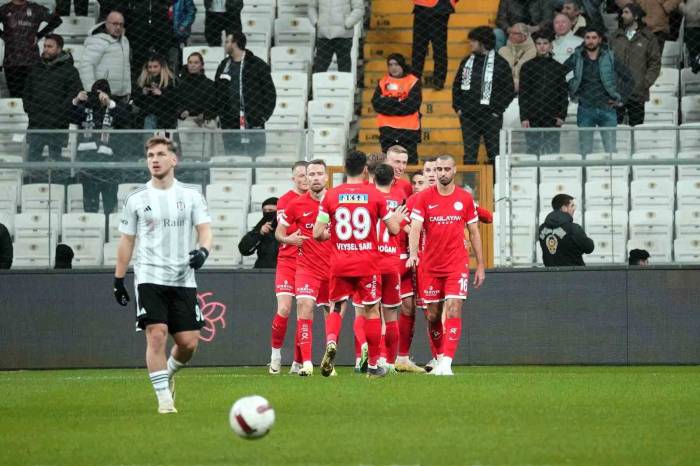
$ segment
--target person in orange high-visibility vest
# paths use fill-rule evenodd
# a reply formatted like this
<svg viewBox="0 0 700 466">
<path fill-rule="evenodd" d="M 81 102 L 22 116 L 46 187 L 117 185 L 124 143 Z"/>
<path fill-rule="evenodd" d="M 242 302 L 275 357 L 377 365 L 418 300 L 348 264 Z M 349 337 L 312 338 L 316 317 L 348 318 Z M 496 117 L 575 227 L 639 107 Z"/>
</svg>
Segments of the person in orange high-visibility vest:
<svg viewBox="0 0 700 466">
<path fill-rule="evenodd" d="M 412 47 L 412 63 L 415 75 L 421 78 L 423 73 L 425 58 L 427 54 L 428 44 L 432 44 L 434 64 L 434 72 L 432 84 L 436 90 L 443 90 L 447 73 L 448 58 L 447 51 L 447 34 L 449 15 L 455 12 L 454 7 L 458 0 L 414 0 L 414 8 L 413 38 Z"/>
<path fill-rule="evenodd" d="M 420 80 L 411 71 L 403 56 L 399 54 L 392 54 L 387 57 L 388 74 L 381 79 L 376 88 L 372 100 L 372 104 L 377 114 L 377 125 L 379 129 L 382 151 L 386 152 L 388 148 L 394 145 L 400 145 L 408 151 L 408 164 L 418 164 L 417 146 L 421 139 L 420 126 L 420 108 L 422 100 L 422 90 Z"/>
</svg>

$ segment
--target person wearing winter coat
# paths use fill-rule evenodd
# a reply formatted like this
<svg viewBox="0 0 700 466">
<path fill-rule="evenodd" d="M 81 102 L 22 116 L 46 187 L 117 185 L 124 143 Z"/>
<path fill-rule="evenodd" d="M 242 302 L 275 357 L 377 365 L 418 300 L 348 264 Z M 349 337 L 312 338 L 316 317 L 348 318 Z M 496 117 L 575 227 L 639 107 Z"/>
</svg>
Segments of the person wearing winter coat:
<svg viewBox="0 0 700 466">
<path fill-rule="evenodd" d="M 670 27 L 670 16 L 679 6 L 681 0 L 636 0 L 636 2 L 646 14 L 645 18 L 645 22 L 650 31 L 656 36 L 660 51 L 662 54 L 665 41 L 669 39 Z M 621 10 L 631 1 L 629 0 L 615 0 L 616 6 Z"/>
<path fill-rule="evenodd" d="M 588 237 L 581 226 L 573 222 L 573 218 L 576 208 L 573 196 L 565 194 L 557 194 L 552 200 L 553 211 L 547 216 L 543 224 L 539 226 L 539 241 L 543 256 L 543 262 L 546 267 L 561 266 L 586 266 L 582 256 L 593 252 L 595 246 L 593 240 Z"/>
<path fill-rule="evenodd" d="M 191 34 L 191 30 L 197 10 L 193 0 L 173 0 L 172 9 L 172 23 L 174 38 L 173 50 L 171 49 L 170 61 L 173 65 L 176 72 L 179 70 L 182 59 L 183 50 L 186 45 Z"/>
<path fill-rule="evenodd" d="M 555 39 L 553 45 L 553 58 L 560 63 L 564 63 L 583 42 L 583 38 L 574 34 L 571 28 L 572 24 L 570 18 L 565 14 L 559 13 L 555 15 L 553 22 L 553 26 L 555 34 Z"/>
<path fill-rule="evenodd" d="M 500 0 L 497 13 L 495 34 L 496 38 L 495 49 L 497 50 L 506 44 L 506 34 L 510 27 L 518 23 L 523 23 L 531 27 L 529 32 L 534 32 L 548 25 L 551 21 L 554 14 L 554 10 L 552 0 Z"/>
<path fill-rule="evenodd" d="M 622 9 L 620 16 L 620 27 L 612 39 L 611 43 L 616 59 L 628 67 L 634 79 L 634 88 L 628 100 L 621 106 L 617 108 L 618 124 L 622 124 L 627 116 L 629 126 L 635 126 L 643 123 L 645 114 L 644 108 L 645 102 L 649 100 L 649 90 L 660 74 L 661 64 L 661 58 L 657 40 L 653 33 L 644 25 L 644 12 L 638 4 L 630 3 Z"/>
<path fill-rule="evenodd" d="M 0 223 L 0 269 L 10 269 L 13 261 L 13 245 L 11 236 L 8 230 L 4 224 Z"/>
<path fill-rule="evenodd" d="M 547 31 L 538 31 L 532 35 L 537 51 L 537 56 L 523 65 L 520 75 L 519 99 L 520 119 L 523 128 L 557 128 L 562 126 L 567 115 L 568 101 L 568 91 L 566 79 L 567 69 L 552 57 L 551 53 L 553 36 Z M 532 131 L 525 134 L 528 153 L 540 155 L 558 153 L 560 146 L 560 133 L 547 131 L 538 132 Z"/>
<path fill-rule="evenodd" d="M 269 65 L 246 48 L 246 36 L 240 32 L 235 32 L 227 37 L 225 49 L 227 54 L 218 67 L 215 76 L 215 91 L 221 128 L 241 130 L 254 129 L 262 129 L 274 110 L 276 103 L 276 91 Z M 228 155 L 233 154 L 255 156 L 265 154 L 265 135 L 261 132 L 238 132 L 224 132 L 224 149 Z"/>
<path fill-rule="evenodd" d="M 376 88 L 372 100 L 372 104 L 377 116 L 377 125 L 379 129 L 382 152 L 386 152 L 391 146 L 399 145 L 405 148 L 408 154 L 408 164 L 418 164 L 417 144 L 421 141 L 420 124 L 420 108 L 422 101 L 421 81 L 412 73 L 403 56 L 399 54 L 392 54 L 387 57 L 388 74 L 381 79 Z"/>
<path fill-rule="evenodd" d="M 71 122 L 77 125 L 79 129 L 85 130 L 78 134 L 77 149 L 77 160 L 89 162 L 113 162 L 118 161 L 115 152 L 114 135 L 100 130 L 122 129 L 128 127 L 129 117 L 129 110 L 126 104 L 118 102 L 112 98 L 110 86 L 107 80 L 99 79 L 93 83 L 90 93 L 82 89 L 72 101 L 72 109 Z M 102 195 L 104 213 L 107 215 L 117 211 L 117 195 L 118 183 L 117 172 L 110 170 L 98 170 L 86 169 L 79 172 L 78 177 L 83 187 L 83 194 L 84 212 L 98 213 L 100 194 Z"/>
<path fill-rule="evenodd" d="M 133 65 L 132 72 L 135 76 L 139 71 L 138 67 L 145 63 L 151 55 L 159 55 L 167 57 L 174 40 L 174 34 L 170 18 L 170 9 L 173 0 L 129 0 L 129 10 L 126 17 L 126 32 L 131 48 Z"/>
<path fill-rule="evenodd" d="M 128 40 L 124 33 L 124 18 L 121 13 L 114 11 L 107 15 L 105 22 L 97 25 L 91 35 L 87 37 L 84 43 L 84 51 L 79 66 L 80 76 L 85 89 L 90 89 L 96 80 L 105 79 L 109 82 L 112 98 L 126 104 L 131 93 L 130 45 Z"/>
<path fill-rule="evenodd" d="M 480 141 L 483 136 L 488 156 L 491 162 L 499 152 L 499 138 L 503 120 L 503 114 L 515 96 L 512 72 L 506 60 L 494 51 L 495 37 L 492 28 L 483 25 L 470 31 L 468 36 L 472 53 L 461 61 L 452 88 L 452 107 L 459 116 L 464 146 L 464 164 L 476 164 Z"/>
<path fill-rule="evenodd" d="M 257 253 L 257 258 L 253 268 L 260 269 L 274 269 L 277 265 L 277 261 L 279 245 L 275 237 L 275 231 L 277 224 L 277 206 L 278 198 L 272 197 L 262 201 L 262 218 L 240 241 L 238 245 L 239 252 L 244 256 L 249 256 Z"/>
<path fill-rule="evenodd" d="M 355 25 L 364 18 L 364 0 L 312 0 L 309 6 L 309 19 L 316 28 L 317 32 L 316 52 L 313 65 L 313 73 L 327 71 L 335 53 L 339 72 L 351 72 L 351 51 Z"/>
<path fill-rule="evenodd" d="M 3 68 L 10 96 L 21 99 L 27 77 L 33 65 L 41 61 L 37 42 L 52 31 L 62 23 L 60 16 L 53 14 L 44 6 L 24 0 L 13 0 L 0 7 L 0 23 L 2 27 L 0 38 L 4 41 L 5 51 Z M 47 23 L 40 31 L 39 29 L 42 23 Z"/>
<path fill-rule="evenodd" d="M 700 73 L 700 0 L 684 0 L 680 3 L 679 8 L 685 19 L 685 26 L 684 37 L 689 57 L 690 65 L 693 73 Z"/>
<path fill-rule="evenodd" d="M 529 34 L 528 26 L 523 23 L 517 23 L 510 28 L 508 32 L 508 40 L 505 46 L 498 50 L 498 54 L 506 60 L 511 68 L 514 82 L 514 90 L 518 92 L 520 71 L 523 64 L 532 59 L 537 55 L 534 43 Z"/>
<path fill-rule="evenodd" d="M 23 95 L 23 103 L 24 109 L 28 116 L 28 129 L 68 129 L 70 120 L 71 102 L 73 98 L 83 88 L 78 71 L 74 66 L 72 56 L 63 50 L 63 40 L 61 36 L 54 34 L 50 34 L 45 37 L 41 61 L 33 66 L 27 78 Z M 45 146 L 49 146 L 49 159 L 54 160 L 61 160 L 61 149 L 67 142 L 67 134 L 41 133 L 31 133 L 27 135 L 28 143 L 27 161 L 33 162 L 42 160 L 42 153 Z"/>
<path fill-rule="evenodd" d="M 225 32 L 226 36 L 235 32 L 242 32 L 241 14 L 244 4 L 243 0 L 204 0 L 205 10 L 205 40 L 209 46 L 221 46 L 222 40 L 222 32 Z"/>
<path fill-rule="evenodd" d="M 177 125 L 177 117 L 174 104 L 175 79 L 173 74 L 164 58 L 160 56 L 151 56 L 144 65 L 137 81 L 138 88 L 133 97 L 134 104 L 139 110 L 140 127 L 144 129 L 174 129 Z"/>
</svg>

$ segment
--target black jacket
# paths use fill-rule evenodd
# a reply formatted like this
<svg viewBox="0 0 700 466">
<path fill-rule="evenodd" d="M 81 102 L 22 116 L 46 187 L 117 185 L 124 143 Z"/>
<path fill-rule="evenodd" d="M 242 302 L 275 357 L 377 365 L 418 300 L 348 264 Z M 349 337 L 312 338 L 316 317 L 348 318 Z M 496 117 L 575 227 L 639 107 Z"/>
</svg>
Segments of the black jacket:
<svg viewBox="0 0 700 466">
<path fill-rule="evenodd" d="M 139 87 L 133 95 L 134 104 L 139 110 L 139 127 L 143 127 L 143 119 L 150 114 L 155 114 L 157 121 L 157 127 L 160 129 L 171 129 L 177 127 L 177 117 L 175 105 L 175 83 L 172 79 L 168 86 L 161 88 L 161 94 L 160 96 L 149 93 L 143 94 L 143 88 Z"/>
<path fill-rule="evenodd" d="M 10 269 L 12 264 L 13 258 L 13 245 L 11 237 L 6 227 L 0 222 L 0 269 Z"/>
<path fill-rule="evenodd" d="M 554 126 L 557 117 L 563 120 L 566 118 L 568 106 L 568 88 L 566 78 L 567 68 L 549 56 L 547 57 L 538 56 L 523 64 L 520 73 L 519 102 L 521 121 L 529 120 L 531 125 L 549 127 Z"/>
<path fill-rule="evenodd" d="M 269 65 L 246 49 L 243 66 L 243 95 L 247 125 L 248 128 L 261 128 L 273 113 L 276 103 L 276 93 L 275 86 L 271 77 L 271 71 Z M 231 97 L 230 81 L 221 77 L 228 65 L 231 58 L 227 57 L 220 63 L 215 76 L 215 89 L 218 105 L 218 114 L 220 118 L 222 128 L 239 128 L 239 107 L 233 108 Z"/>
<path fill-rule="evenodd" d="M 569 214 L 559 210 L 554 210 L 546 217 L 545 221 L 539 228 L 539 240 L 543 255 L 544 266 L 585 266 L 582 254 L 591 254 L 594 249 L 594 242 L 585 233 L 581 226 L 573 222 L 573 218 Z"/>
<path fill-rule="evenodd" d="M 191 116 L 203 114 L 207 120 L 213 119 L 216 115 L 217 104 L 214 92 L 214 82 L 204 74 L 192 75 L 186 71 L 182 74 L 175 92 L 176 98 L 176 106 L 178 118 L 183 111 L 188 111 Z"/>
<path fill-rule="evenodd" d="M 226 0 L 225 4 L 225 8 L 227 12 L 236 12 L 240 13 L 244 5 L 243 0 Z M 210 11 L 212 4 L 212 0 L 204 0 L 205 11 Z"/>
<path fill-rule="evenodd" d="M 385 115 L 400 116 L 411 115 L 420 110 L 422 99 L 422 87 L 419 79 L 411 89 L 406 99 L 400 102 L 397 98 L 387 97 L 382 95 L 380 84 L 376 86 L 372 99 L 372 105 L 376 113 Z"/>
<path fill-rule="evenodd" d="M 32 67 L 25 83 L 23 98 L 24 109 L 28 116 L 29 122 L 28 129 L 68 129 L 72 104 L 72 100 L 83 88 L 79 74 L 73 63 L 73 57 L 68 52 L 62 52 L 53 60 L 47 62 L 43 59 Z"/>
<path fill-rule="evenodd" d="M 461 110 L 464 116 L 469 117 L 472 113 L 476 114 L 482 112 L 486 108 L 493 113 L 502 115 L 513 99 L 515 95 L 512 71 L 507 61 L 496 52 L 495 57 L 490 103 L 487 107 L 481 104 L 482 85 L 484 66 L 488 55 L 476 54 L 472 72 L 472 82 L 469 90 L 461 90 L 463 72 L 469 56 L 463 59 L 455 76 L 452 89 L 452 104 L 455 111 Z"/>
<path fill-rule="evenodd" d="M 80 102 L 72 107 L 71 122 L 77 125 L 79 129 L 86 130 L 78 135 L 78 156 L 81 156 L 80 144 L 85 143 L 94 142 L 98 146 L 106 146 L 115 149 L 118 144 L 119 138 L 115 141 L 115 134 L 109 134 L 105 133 L 105 139 L 99 129 L 125 129 L 129 127 L 130 119 L 130 112 L 128 107 L 122 103 L 115 103 L 113 108 L 108 109 L 99 104 L 95 105 L 88 103 Z M 102 157 L 96 156 L 95 152 L 91 151 L 90 161 L 115 161 L 113 156 L 106 155 Z"/>
<path fill-rule="evenodd" d="M 263 218 L 259 221 L 257 225 L 242 238 L 238 246 L 240 253 L 244 256 L 248 256 L 257 252 L 258 257 L 253 268 L 276 268 L 278 249 L 278 243 L 275 238 L 274 229 L 268 234 L 263 236 L 259 233 L 262 226 L 267 220 Z"/>
</svg>

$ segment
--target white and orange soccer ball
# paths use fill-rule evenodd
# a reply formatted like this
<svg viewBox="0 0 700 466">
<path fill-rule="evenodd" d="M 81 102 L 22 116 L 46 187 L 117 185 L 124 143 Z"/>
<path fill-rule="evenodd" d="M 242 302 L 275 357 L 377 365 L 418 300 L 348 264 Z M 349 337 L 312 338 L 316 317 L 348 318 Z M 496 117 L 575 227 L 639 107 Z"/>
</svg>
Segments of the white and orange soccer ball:
<svg viewBox="0 0 700 466">
<path fill-rule="evenodd" d="M 231 428 L 238 436 L 248 439 L 254 439 L 263 437 L 268 433 L 274 424 L 275 420 L 275 414 L 274 410 L 266 399 L 261 396 L 255 395 L 241 398 L 234 403 L 229 414 L 229 420 Z"/>
</svg>

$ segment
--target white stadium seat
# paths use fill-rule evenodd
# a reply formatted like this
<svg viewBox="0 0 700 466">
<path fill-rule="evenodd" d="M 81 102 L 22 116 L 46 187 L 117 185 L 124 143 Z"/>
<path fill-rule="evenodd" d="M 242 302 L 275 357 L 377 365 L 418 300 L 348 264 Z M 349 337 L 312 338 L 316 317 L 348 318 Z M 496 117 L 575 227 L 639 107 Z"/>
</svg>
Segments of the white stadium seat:
<svg viewBox="0 0 700 466">
<path fill-rule="evenodd" d="M 677 68 L 673 67 L 662 67 L 658 77 L 650 89 L 650 93 L 654 95 L 677 95 L 679 79 L 679 72 Z"/>
<path fill-rule="evenodd" d="M 274 157 L 281 160 L 285 160 L 290 165 L 296 161 L 304 158 L 304 153 L 303 151 L 306 146 L 307 140 L 307 134 L 303 131 L 276 131 L 266 131 L 266 155 Z"/>
<path fill-rule="evenodd" d="M 115 241 L 119 239 L 122 234 L 119 230 L 119 227 L 123 213 L 115 212 L 108 215 L 108 222 L 107 241 Z"/>
<path fill-rule="evenodd" d="M 15 182 L 0 181 L 0 212 L 10 213 L 14 214 L 17 210 L 18 198 L 18 193 L 17 195 L 19 185 Z"/>
<path fill-rule="evenodd" d="M 21 152 L 21 146 L 26 137 L 25 132 L 28 125 L 28 115 L 24 112 L 22 99 L 15 98 L 0 99 L 0 125 L 4 130 L 0 135 L 0 155 L 5 156 L 20 156 Z M 11 132 L 14 129 L 15 133 Z"/>
<path fill-rule="evenodd" d="M 78 238 L 82 239 L 87 238 L 97 239 L 101 242 L 105 242 L 105 215 L 98 213 L 68 213 L 63 215 L 61 232 L 62 232 L 62 241 L 67 242 L 71 239 Z"/>
<path fill-rule="evenodd" d="M 681 95 L 683 96 L 700 94 L 700 74 L 693 73 L 691 67 L 681 69 Z"/>
<path fill-rule="evenodd" d="M 642 180 L 635 180 L 631 182 L 631 203 L 632 209 L 668 209 L 671 213 L 674 210 L 675 196 L 674 197 L 675 186 L 673 182 L 669 180 L 657 179 L 646 179 Z"/>
<path fill-rule="evenodd" d="M 320 128 L 313 131 L 313 149 L 312 147 L 313 158 L 319 158 L 324 160 L 327 165 L 331 165 L 342 166 L 346 149 L 346 135 L 343 129 L 339 128 Z"/>
<path fill-rule="evenodd" d="M 355 91 L 355 84 L 352 73 L 346 72 L 322 72 L 312 74 L 312 87 L 314 99 L 330 99 L 347 100 L 351 105 L 354 101 Z"/>
<path fill-rule="evenodd" d="M 353 107 L 346 102 L 332 99 L 314 99 L 308 103 L 308 124 L 310 128 L 329 127 L 336 127 L 344 129 L 348 131 L 350 122 L 352 118 Z"/>
<path fill-rule="evenodd" d="M 247 213 L 239 210 L 231 209 L 211 209 L 210 214 L 212 221 L 212 230 L 216 238 L 222 238 L 221 242 L 231 242 L 235 238 L 241 238 L 246 232 L 246 225 Z"/>
<path fill-rule="evenodd" d="M 586 209 L 597 209 L 612 208 L 627 211 L 629 207 L 629 185 L 626 179 L 620 180 L 616 179 L 612 181 L 606 180 L 600 180 L 588 181 L 585 185 L 585 205 Z"/>
<path fill-rule="evenodd" d="M 700 208 L 695 208 L 693 209 L 687 209 L 677 210 L 675 214 L 675 227 L 676 237 L 689 237 L 700 238 Z"/>
<path fill-rule="evenodd" d="M 681 152 L 700 152 L 700 121 L 695 123 L 684 123 L 679 126 L 679 151 Z M 678 157 L 680 158 L 680 152 Z"/>
<path fill-rule="evenodd" d="M 581 183 L 574 182 L 566 180 L 566 182 L 554 182 L 540 183 L 539 188 L 540 211 L 549 211 L 551 208 L 551 202 L 554 196 L 561 194 L 568 194 L 576 199 L 576 203 L 580 204 L 581 200 L 582 188 Z"/>
<path fill-rule="evenodd" d="M 679 238 L 674 241 L 674 258 L 676 262 L 685 263 L 700 263 L 700 239 L 696 238 Z"/>
<path fill-rule="evenodd" d="M 627 238 L 628 228 L 628 214 L 627 210 L 618 210 L 600 209 L 592 210 L 586 209 L 584 217 L 585 221 L 584 228 L 587 234 L 591 235 L 595 235 L 599 237 L 608 236 L 618 237 L 624 240 Z M 622 248 L 624 251 L 624 243 Z"/>
<path fill-rule="evenodd" d="M 277 0 L 278 16 L 296 16 L 307 17 L 311 2 L 311 0 Z"/>
<path fill-rule="evenodd" d="M 95 238 L 73 238 L 64 239 L 63 243 L 71 247 L 73 251 L 74 255 L 72 263 L 73 267 L 92 267 L 101 266 L 103 262 L 104 243 L 102 240 Z"/>
<path fill-rule="evenodd" d="M 241 14 L 241 20 L 244 21 L 251 19 L 262 20 L 272 22 L 275 16 L 275 0 L 245 0 Z"/>
<path fill-rule="evenodd" d="M 511 198 L 512 209 L 525 209 L 536 210 L 538 202 L 538 185 L 527 181 L 513 180 L 511 183 L 510 193 L 506 192 L 505 196 Z M 494 192 L 496 193 L 499 191 L 495 189 Z"/>
<path fill-rule="evenodd" d="M 537 167 L 511 167 L 511 180 L 515 180 L 533 183 L 537 183 L 538 171 Z M 510 155 L 511 163 L 526 162 L 535 162 L 538 160 L 538 156 L 534 154 L 520 153 L 514 153 Z"/>
<path fill-rule="evenodd" d="M 34 183 L 36 184 L 26 184 L 22 186 L 22 197 L 21 206 L 23 213 L 30 212 L 46 212 L 49 210 L 56 215 L 58 227 L 60 231 L 61 217 L 64 213 L 65 197 L 64 186 L 59 184 Z"/>
<path fill-rule="evenodd" d="M 35 238 L 17 239 L 13 244 L 13 268 L 20 267 L 39 267 L 48 268 L 53 267 L 55 255 L 55 250 L 56 244 L 55 240 L 49 241 L 45 238 Z"/>
<path fill-rule="evenodd" d="M 242 29 L 247 39 L 247 46 L 258 46 L 268 50 L 271 44 L 273 23 L 257 18 L 249 18 L 242 22 Z"/>
<path fill-rule="evenodd" d="M 262 215 L 261 212 L 250 212 L 252 213 L 248 213 L 246 225 L 247 231 L 251 231 L 256 224 L 262 219 Z"/>
<path fill-rule="evenodd" d="M 138 189 L 142 188 L 145 185 L 141 183 L 122 183 L 118 185 L 117 198 L 117 205 L 118 211 L 122 211 L 124 203 L 129 194 Z"/>
<path fill-rule="evenodd" d="M 674 182 L 676 178 L 676 167 L 673 165 L 635 165 L 632 167 L 633 179 L 636 180 L 657 180 L 657 179 Z M 675 158 L 674 153 L 666 151 L 660 151 L 655 153 L 649 152 L 637 153 L 632 157 L 639 160 L 671 160 Z"/>
<path fill-rule="evenodd" d="M 634 127 L 634 149 L 636 153 L 656 152 L 663 151 L 670 153 L 676 153 L 676 148 L 677 128 L 669 124 L 649 124 L 645 123 Z"/>
<path fill-rule="evenodd" d="M 291 167 L 294 162 L 290 163 L 285 157 L 280 158 L 273 155 L 271 156 L 262 156 L 257 158 L 255 162 L 278 165 L 272 168 L 255 168 L 255 183 L 260 185 L 269 184 L 277 184 L 291 178 Z"/>
<path fill-rule="evenodd" d="M 66 44 L 82 44 L 95 26 L 95 19 L 90 17 L 76 16 L 62 16 L 62 23 L 53 31 L 54 33 L 62 36 Z"/>
<path fill-rule="evenodd" d="M 16 239 L 27 239 L 47 241 L 49 237 L 55 242 L 57 240 L 60 229 L 58 221 L 58 215 L 54 213 L 49 214 L 47 211 L 38 211 L 36 212 L 24 212 L 15 216 L 15 222 L 14 227 Z"/>
<path fill-rule="evenodd" d="M 211 184 L 230 183 L 240 183 L 248 186 L 252 184 L 252 168 L 235 168 L 210 168 L 210 180 Z M 252 162 L 252 158 L 245 156 L 215 156 L 210 159 L 210 163 L 229 163 L 234 164 L 238 162 Z"/>
<path fill-rule="evenodd" d="M 617 166 L 605 165 L 599 166 L 587 166 L 585 170 L 586 178 L 587 181 L 624 180 L 626 183 L 629 178 L 630 168 L 628 165 L 619 165 Z M 603 161 L 608 160 L 625 160 L 629 159 L 629 155 L 624 153 L 615 153 L 611 154 L 605 153 L 592 153 L 586 155 L 586 160 L 599 160 Z"/>
<path fill-rule="evenodd" d="M 268 64 L 270 63 L 269 48 L 265 47 L 261 45 L 247 45 L 246 47 L 248 51 L 252 52 L 256 57 L 261 58 L 264 62 Z"/>
<path fill-rule="evenodd" d="M 658 237 L 641 237 L 639 238 L 633 238 L 628 241 L 628 252 L 634 249 L 645 249 L 650 255 L 650 263 L 666 263 L 672 261 L 672 244 L 670 240 L 665 239 Z"/>
<path fill-rule="evenodd" d="M 66 194 L 67 192 L 66 201 L 66 213 L 82 212 L 84 211 L 83 192 L 83 184 L 71 184 L 67 186 Z"/>
<path fill-rule="evenodd" d="M 678 182 L 676 186 L 677 204 L 678 209 L 680 210 L 688 208 L 693 209 L 700 208 L 700 180 L 684 180 Z"/>
<path fill-rule="evenodd" d="M 582 180 L 582 167 L 540 167 L 540 183 L 555 182 L 572 182 L 581 184 Z M 582 156 L 580 154 L 572 153 L 560 153 L 558 154 L 549 154 L 540 156 L 540 161 L 578 161 L 582 160 Z"/>
<path fill-rule="evenodd" d="M 277 97 L 276 104 L 272 115 L 266 123 L 264 128 L 269 129 L 282 130 L 289 129 L 293 130 L 297 129 L 300 130 L 304 128 L 306 119 L 306 108 L 305 103 L 302 99 L 286 98 Z"/>
<path fill-rule="evenodd" d="M 594 242 L 594 251 L 590 254 L 585 255 L 584 259 L 587 264 L 618 264 L 627 262 L 626 241 L 624 237 L 613 237 L 609 235 L 600 235 L 590 234 L 587 230 L 587 233 Z"/>
<path fill-rule="evenodd" d="M 220 184 L 210 184 L 206 186 L 206 197 L 209 208 L 213 210 L 226 209 L 232 209 L 244 212 L 248 212 L 249 202 L 249 195 L 248 186 L 234 183 L 224 183 Z"/>
<path fill-rule="evenodd" d="M 239 265 L 241 262 L 241 256 L 238 248 L 239 238 L 235 238 L 231 241 L 223 242 L 215 242 L 213 246 L 207 261 L 207 268 L 220 268 L 233 267 Z"/>
<path fill-rule="evenodd" d="M 251 188 L 251 212 L 260 212 L 262 209 L 262 202 L 269 197 L 280 197 L 292 188 L 290 181 L 283 182 L 260 184 L 254 184 Z"/>
<path fill-rule="evenodd" d="M 682 121 L 683 123 L 700 122 L 700 95 L 690 95 L 682 98 L 681 105 Z"/>
<path fill-rule="evenodd" d="M 0 210 L 0 224 L 3 224 L 7 229 L 11 237 L 14 237 L 14 230 L 15 218 L 16 214 L 13 212 L 4 212 Z"/>
<path fill-rule="evenodd" d="M 629 224 L 630 238 L 650 238 L 648 237 L 660 238 L 670 244 L 672 238 L 673 222 L 673 211 L 665 210 L 638 209 L 629 211 Z"/>
<path fill-rule="evenodd" d="M 308 74 L 304 72 L 284 71 L 277 71 L 271 73 L 272 78 L 275 85 L 276 92 L 278 98 L 290 98 L 302 100 L 305 106 L 308 99 L 308 90 L 309 78 Z"/>
<path fill-rule="evenodd" d="M 671 124 L 676 125 L 678 122 L 678 101 L 676 95 L 665 94 L 661 95 L 652 95 L 649 101 L 645 103 L 645 109 L 644 122 L 647 124 Z"/>
<path fill-rule="evenodd" d="M 678 181 L 687 180 L 700 180 L 700 150 L 695 152 L 678 152 L 678 160 L 692 160 L 696 162 L 696 164 L 690 165 L 678 165 Z"/>
<path fill-rule="evenodd" d="M 313 55 L 313 49 L 307 46 L 293 45 L 286 45 L 282 46 L 275 46 L 270 49 L 270 61 L 272 72 L 281 72 L 286 71 L 295 72 L 310 73 Z"/>
<path fill-rule="evenodd" d="M 313 48 L 315 43 L 316 30 L 307 16 L 281 16 L 283 14 L 279 12 L 280 15 L 274 22 L 274 36 L 276 45 L 298 45 Z"/>
</svg>

